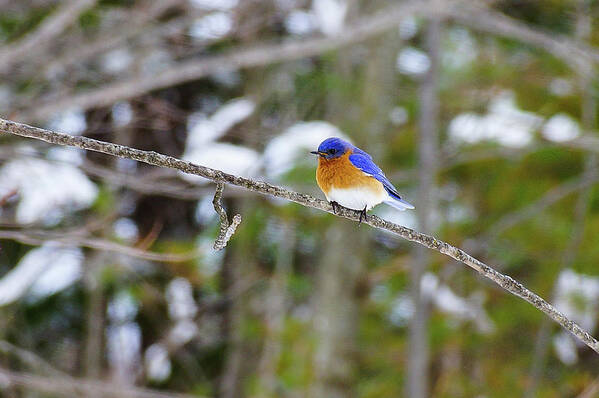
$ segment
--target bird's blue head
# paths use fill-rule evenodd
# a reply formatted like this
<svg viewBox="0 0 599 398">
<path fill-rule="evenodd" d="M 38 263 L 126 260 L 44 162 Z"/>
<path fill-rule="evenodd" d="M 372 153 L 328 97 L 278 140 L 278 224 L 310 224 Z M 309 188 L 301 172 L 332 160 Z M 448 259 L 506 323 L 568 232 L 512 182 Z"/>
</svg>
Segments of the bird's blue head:
<svg viewBox="0 0 599 398">
<path fill-rule="evenodd" d="M 344 155 L 347 151 L 352 149 L 353 145 L 341 139 L 336 137 L 332 137 L 325 140 L 320 144 L 317 151 L 313 151 L 310 153 L 316 154 L 323 158 L 328 159 L 333 159 Z"/>
</svg>

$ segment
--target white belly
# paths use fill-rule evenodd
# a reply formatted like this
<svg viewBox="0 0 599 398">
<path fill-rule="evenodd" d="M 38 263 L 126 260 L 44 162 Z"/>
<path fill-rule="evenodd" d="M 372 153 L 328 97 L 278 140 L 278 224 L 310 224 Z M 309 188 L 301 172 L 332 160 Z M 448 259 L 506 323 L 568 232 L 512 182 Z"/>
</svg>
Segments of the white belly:
<svg viewBox="0 0 599 398">
<path fill-rule="evenodd" d="M 331 188 L 326 196 L 329 201 L 336 202 L 342 206 L 351 209 L 358 210 L 362 210 L 365 208 L 369 210 L 389 197 L 385 190 L 376 191 L 364 188 Z"/>
</svg>

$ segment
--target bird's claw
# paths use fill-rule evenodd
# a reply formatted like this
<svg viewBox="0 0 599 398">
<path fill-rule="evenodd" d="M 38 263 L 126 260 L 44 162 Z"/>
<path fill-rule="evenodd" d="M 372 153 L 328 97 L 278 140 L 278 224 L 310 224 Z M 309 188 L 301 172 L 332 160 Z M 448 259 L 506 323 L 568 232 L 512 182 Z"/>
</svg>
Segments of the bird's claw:
<svg viewBox="0 0 599 398">
<path fill-rule="evenodd" d="M 333 213 L 336 215 L 338 210 L 339 210 L 340 205 L 335 201 L 331 201 L 330 203 L 333 209 Z"/>
<path fill-rule="evenodd" d="M 366 221 L 367 223 L 368 219 L 366 211 L 366 206 L 363 210 L 359 211 L 360 216 L 359 217 L 359 225 L 361 225 L 362 220 Z"/>
</svg>

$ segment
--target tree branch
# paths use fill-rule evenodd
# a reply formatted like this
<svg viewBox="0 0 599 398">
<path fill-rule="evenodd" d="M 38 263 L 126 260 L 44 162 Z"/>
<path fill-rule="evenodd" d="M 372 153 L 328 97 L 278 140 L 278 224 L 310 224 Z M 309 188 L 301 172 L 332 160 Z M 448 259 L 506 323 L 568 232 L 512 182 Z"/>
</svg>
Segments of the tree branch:
<svg viewBox="0 0 599 398">
<path fill-rule="evenodd" d="M 213 246 L 215 250 L 220 250 L 224 249 L 236 230 L 242 219 L 240 214 L 236 214 L 233 219 L 230 225 L 228 219 L 225 209 L 222 206 L 221 200 L 224 188 L 224 184 L 219 182 L 216 186 L 215 194 L 212 202 L 215 210 L 220 218 L 220 230 Z"/>
<path fill-rule="evenodd" d="M 6 72 L 7 69 L 24 58 L 35 53 L 36 48 L 43 45 L 61 33 L 78 18 L 81 13 L 95 4 L 97 0 L 73 0 L 63 4 L 60 9 L 43 21 L 39 27 L 15 43 L 0 49 L 0 73 Z"/>
<path fill-rule="evenodd" d="M 41 140 L 53 144 L 76 147 L 83 149 L 138 161 L 156 166 L 171 168 L 203 177 L 218 183 L 224 183 L 237 186 L 263 194 L 284 199 L 307 207 L 321 210 L 333 214 L 333 208 L 329 203 L 306 194 L 299 193 L 261 181 L 257 181 L 233 175 L 214 169 L 198 165 L 152 151 L 144 151 L 121 145 L 100 141 L 80 136 L 72 136 L 2 119 L 0 119 L 0 132 Z M 446 255 L 470 267 L 486 278 L 491 280 L 504 289 L 528 302 L 546 314 L 599 354 L 599 342 L 591 335 L 542 298 L 512 278 L 479 261 L 462 250 L 436 238 L 384 220 L 372 214 L 365 223 L 373 227 L 394 233 L 407 240 L 415 242 Z M 337 215 L 358 222 L 360 212 L 342 208 L 337 211 Z"/>
<path fill-rule="evenodd" d="M 492 238 L 496 237 L 517 224 L 532 217 L 543 210 L 575 192 L 588 188 L 599 181 L 599 171 L 595 168 L 591 168 L 586 170 L 579 178 L 568 181 L 547 191 L 543 196 L 534 202 L 512 212 L 504 216 L 493 225 L 485 235 L 482 241 L 485 245 L 489 243 Z"/>
<path fill-rule="evenodd" d="M 100 395 L 119 397 L 123 396 L 135 398 L 200 398 L 202 396 L 179 393 L 158 391 L 150 389 L 144 388 L 125 386 L 119 386 L 118 384 L 68 377 L 49 377 L 39 376 L 27 373 L 14 372 L 0 367 L 0 384 L 12 384 L 22 386 L 34 390 L 63 395 L 68 394 L 81 394 L 85 396 Z"/>
<path fill-rule="evenodd" d="M 41 245 L 47 242 L 52 242 L 67 246 L 83 247 L 92 249 L 117 253 L 127 256 L 151 261 L 164 262 L 186 262 L 198 257 L 200 253 L 196 250 L 186 253 L 177 254 L 173 253 L 159 253 L 148 251 L 138 248 L 124 245 L 104 239 L 58 234 L 54 234 L 46 233 L 42 235 L 35 234 L 22 231 L 0 230 L 0 239 L 8 239 L 17 241 L 31 245 Z"/>
<path fill-rule="evenodd" d="M 182 62 L 160 73 L 144 74 L 76 94 L 67 93 L 58 97 L 43 99 L 25 109 L 11 113 L 13 119 L 28 122 L 46 118 L 60 110 L 76 107 L 85 110 L 96 107 L 109 106 L 116 102 L 139 96 L 145 93 L 198 79 L 223 70 L 234 70 L 294 60 L 317 55 L 368 39 L 396 27 L 399 21 L 409 16 L 426 16 L 434 15 L 440 18 L 452 18 L 464 25 L 475 29 L 511 38 L 544 49 L 570 65 L 577 64 L 599 62 L 599 51 L 587 46 L 582 47 L 575 41 L 562 37 L 556 38 L 550 34 L 533 29 L 498 12 L 475 6 L 463 1 L 442 1 L 436 0 L 422 1 L 415 0 L 388 7 L 370 16 L 362 18 L 336 36 L 289 40 L 275 44 L 264 44 L 251 47 L 234 48 L 222 54 Z"/>
</svg>

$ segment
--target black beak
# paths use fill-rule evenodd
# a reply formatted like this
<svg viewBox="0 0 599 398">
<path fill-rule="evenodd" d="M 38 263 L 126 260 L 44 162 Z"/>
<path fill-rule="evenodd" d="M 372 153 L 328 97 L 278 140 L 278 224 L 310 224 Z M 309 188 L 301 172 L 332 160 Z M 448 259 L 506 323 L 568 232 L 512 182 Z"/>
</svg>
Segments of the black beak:
<svg viewBox="0 0 599 398">
<path fill-rule="evenodd" d="M 318 151 L 310 151 L 311 154 L 320 155 Z"/>
</svg>

